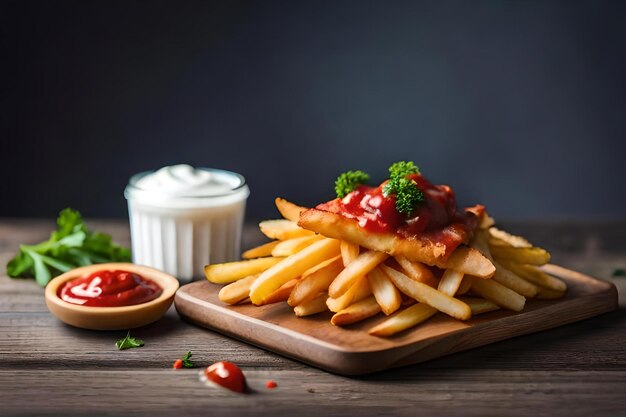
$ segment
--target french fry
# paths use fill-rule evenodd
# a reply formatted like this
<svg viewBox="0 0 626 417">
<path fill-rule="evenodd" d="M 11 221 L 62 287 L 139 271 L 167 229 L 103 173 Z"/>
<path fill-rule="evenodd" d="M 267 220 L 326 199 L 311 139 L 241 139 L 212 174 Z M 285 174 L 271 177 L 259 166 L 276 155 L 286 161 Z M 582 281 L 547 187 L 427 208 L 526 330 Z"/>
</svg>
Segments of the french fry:
<svg viewBox="0 0 626 417">
<path fill-rule="evenodd" d="M 211 282 L 219 284 L 228 284 L 251 275 L 260 273 L 270 268 L 285 259 L 281 257 L 265 257 L 248 260 L 216 264 L 206 265 L 204 269 L 206 278 Z"/>
<path fill-rule="evenodd" d="M 465 275 L 455 295 L 463 295 L 467 293 L 470 290 L 471 286 L 471 281 L 470 277 L 466 276 Z"/>
<path fill-rule="evenodd" d="M 363 276 L 357 280 L 344 294 L 337 298 L 333 298 L 329 297 L 326 302 L 329 310 L 333 312 L 341 311 L 351 304 L 361 300 L 372 294 L 369 282 L 366 276 Z"/>
<path fill-rule="evenodd" d="M 407 276 L 416 281 L 421 282 L 434 288 L 436 288 L 438 284 L 438 280 L 437 279 L 429 268 L 423 264 L 419 262 L 411 261 L 403 256 L 395 256 L 394 258 L 405 272 Z"/>
<path fill-rule="evenodd" d="M 278 219 L 276 220 L 266 220 L 259 223 L 259 225 L 261 232 L 271 239 L 285 240 L 290 239 L 307 236 L 313 236 L 314 232 L 302 228 L 297 225 L 297 223 L 283 219 Z"/>
<path fill-rule="evenodd" d="M 300 251 L 311 244 L 324 238 L 323 236 L 319 235 L 314 235 L 312 236 L 307 236 L 296 238 L 280 241 L 278 243 L 271 252 L 272 256 L 279 257 L 284 257 L 292 255 Z"/>
<path fill-rule="evenodd" d="M 495 274 L 495 267 L 487 258 L 474 248 L 463 246 L 461 246 L 452 253 L 445 263 L 439 264 L 438 266 L 443 269 L 453 269 L 468 275 L 470 275 L 485 279 L 490 278 Z"/>
<path fill-rule="evenodd" d="M 463 280 L 464 274 L 461 272 L 450 269 L 446 269 L 439 283 L 438 287 L 438 291 L 439 291 L 450 296 L 454 296 L 458 290 Z"/>
<path fill-rule="evenodd" d="M 481 219 L 479 226 L 479 228 L 484 230 L 489 228 L 495 224 L 495 220 L 493 218 L 489 216 L 487 212 L 485 211 Z"/>
<path fill-rule="evenodd" d="M 511 247 L 492 245 L 490 247 L 492 255 L 498 260 L 511 261 L 517 263 L 537 265 L 542 265 L 547 264 L 550 260 L 550 254 L 544 249 L 537 247 L 528 248 L 524 247 L 519 248 L 515 247 Z"/>
<path fill-rule="evenodd" d="M 294 309 L 295 315 L 299 317 L 303 317 L 324 312 L 329 310 L 326 304 L 326 301 L 328 297 L 328 293 L 323 293 L 312 299 L 306 301 L 301 304 L 297 305 Z"/>
<path fill-rule="evenodd" d="M 366 251 L 360 255 L 347 266 L 345 268 L 337 277 L 329 287 L 329 297 L 337 298 L 344 294 L 358 279 L 364 276 L 389 257 L 386 253 L 374 251 Z"/>
<path fill-rule="evenodd" d="M 263 303 L 263 300 L 279 287 L 288 281 L 299 276 L 304 272 L 316 265 L 339 254 L 339 240 L 325 238 L 323 240 L 316 242 L 299 252 L 284 259 L 270 268 L 264 271 L 253 284 L 250 291 L 250 296 L 252 303 L 259 305 Z"/>
<path fill-rule="evenodd" d="M 382 337 L 387 337 L 410 328 L 425 321 L 437 313 L 438 310 L 424 303 L 418 303 L 396 313 L 381 323 L 370 329 L 368 332 L 371 335 Z"/>
<path fill-rule="evenodd" d="M 538 291 L 538 287 L 535 285 L 522 278 L 499 263 L 494 260 L 494 264 L 496 267 L 496 273 L 492 279 L 520 294 L 527 298 L 534 298 Z"/>
<path fill-rule="evenodd" d="M 284 284 L 276 290 L 263 300 L 263 305 L 271 304 L 283 301 L 287 301 L 290 294 L 298 281 L 298 279 L 292 279 Z"/>
<path fill-rule="evenodd" d="M 404 274 L 385 265 L 381 265 L 381 269 L 386 273 L 400 291 L 418 301 L 429 305 L 444 313 L 461 320 L 468 320 L 471 316 L 471 309 L 464 303 L 448 295 L 438 291 L 427 285 L 413 280 Z"/>
<path fill-rule="evenodd" d="M 523 237 L 511 234 L 503 230 L 498 229 L 494 227 L 490 227 L 488 231 L 490 236 L 489 243 L 496 246 L 509 246 L 519 248 L 531 248 L 532 244 L 527 240 Z"/>
<path fill-rule="evenodd" d="M 471 290 L 475 293 L 503 308 L 519 312 L 523 310 L 526 298 L 494 280 L 485 280 L 471 276 L 472 280 Z"/>
<path fill-rule="evenodd" d="M 478 230 L 475 234 L 470 246 L 479 251 L 479 252 L 493 263 L 493 258 L 490 251 L 486 234 L 487 232 L 483 230 Z"/>
<path fill-rule="evenodd" d="M 536 298 L 539 299 L 556 299 L 561 298 L 565 296 L 565 292 L 557 291 L 543 287 L 538 287 L 538 292 Z"/>
<path fill-rule="evenodd" d="M 235 304 L 239 305 L 246 304 L 251 304 L 250 298 L 248 297 L 246 297 L 246 298 L 242 300 Z"/>
<path fill-rule="evenodd" d="M 346 266 L 355 259 L 359 256 L 360 249 L 359 245 L 355 244 L 342 240 L 340 245 L 341 253 L 343 261 L 344 266 Z"/>
<path fill-rule="evenodd" d="M 299 206 L 284 199 L 280 198 L 275 198 L 275 204 L 277 208 L 280 213 L 284 218 L 293 222 L 297 222 L 299 218 L 300 212 L 307 210 L 307 208 Z"/>
<path fill-rule="evenodd" d="M 349 306 L 346 308 L 334 314 L 331 320 L 331 324 L 338 326 L 348 325 L 371 317 L 377 314 L 381 311 L 381 307 L 377 302 L 374 296 L 370 296 Z"/>
<path fill-rule="evenodd" d="M 503 262 L 504 266 L 532 283 L 558 292 L 564 292 L 567 290 L 567 286 L 565 282 L 557 278 L 547 274 L 536 267 L 531 265 L 525 265 L 508 262 Z"/>
<path fill-rule="evenodd" d="M 250 288 L 254 280 L 258 278 L 259 274 L 255 274 L 231 283 L 221 288 L 218 294 L 218 298 L 223 302 L 229 304 L 236 304 L 244 300 L 249 297 Z"/>
<path fill-rule="evenodd" d="M 501 309 L 500 307 L 494 303 L 488 300 L 482 298 L 476 297 L 459 297 L 460 300 L 464 302 L 469 306 L 472 311 L 472 316 L 473 316 L 493 311 Z"/>
<path fill-rule="evenodd" d="M 388 277 L 378 266 L 372 270 L 368 275 L 369 284 L 376 301 L 380 306 L 385 315 L 389 315 L 397 310 L 400 306 L 402 302 L 401 294 Z"/>
<path fill-rule="evenodd" d="M 343 264 L 340 256 L 337 256 L 321 263 L 320 266 L 304 273 L 289 296 L 288 303 L 290 306 L 294 307 L 316 297 L 321 292 L 327 292 L 329 286 L 336 277 L 343 269 Z"/>
<path fill-rule="evenodd" d="M 281 241 L 272 241 L 256 247 L 255 247 L 243 252 L 242 257 L 244 259 L 251 259 L 263 257 L 271 256 L 272 251 Z"/>
</svg>

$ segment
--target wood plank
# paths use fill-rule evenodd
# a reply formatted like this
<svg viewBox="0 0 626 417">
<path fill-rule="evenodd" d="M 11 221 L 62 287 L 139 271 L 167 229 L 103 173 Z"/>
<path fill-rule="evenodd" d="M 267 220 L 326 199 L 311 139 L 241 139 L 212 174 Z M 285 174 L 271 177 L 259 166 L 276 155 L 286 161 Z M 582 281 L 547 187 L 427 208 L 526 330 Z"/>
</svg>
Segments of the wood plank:
<svg viewBox="0 0 626 417">
<path fill-rule="evenodd" d="M 386 318 L 377 317 L 346 327 L 335 327 L 328 322 L 331 313 L 321 314 L 303 319 L 295 316 L 289 306 L 283 303 L 262 306 L 246 305 L 225 305 L 216 297 L 221 286 L 206 282 L 195 282 L 182 287 L 176 295 L 175 306 L 180 315 L 193 322 L 276 352 L 339 374 L 358 375 L 418 363 L 442 356 L 509 338 L 555 327 L 611 311 L 617 307 L 617 293 L 613 284 L 553 265 L 546 265 L 547 271 L 564 279 L 568 284 L 568 294 L 561 300 L 529 300 L 523 312 L 498 311 L 476 317 L 463 323 L 440 313 L 418 327 L 389 338 L 381 338 L 369 335 L 366 330 Z"/>
</svg>

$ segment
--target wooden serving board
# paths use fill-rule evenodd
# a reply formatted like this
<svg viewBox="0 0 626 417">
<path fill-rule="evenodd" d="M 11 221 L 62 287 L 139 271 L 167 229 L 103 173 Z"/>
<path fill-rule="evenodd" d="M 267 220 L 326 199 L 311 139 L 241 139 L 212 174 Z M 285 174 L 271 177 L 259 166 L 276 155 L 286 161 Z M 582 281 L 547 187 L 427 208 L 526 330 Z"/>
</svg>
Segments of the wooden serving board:
<svg viewBox="0 0 626 417">
<path fill-rule="evenodd" d="M 567 296 L 558 300 L 528 300 L 524 312 L 497 311 L 477 316 L 466 322 L 458 321 L 440 313 L 419 326 L 386 339 L 368 335 L 366 330 L 386 318 L 381 315 L 347 327 L 337 327 L 330 324 L 330 312 L 303 318 L 297 318 L 286 302 L 257 307 L 250 304 L 229 306 L 218 300 L 218 291 L 222 286 L 203 281 L 188 284 L 179 289 L 175 298 L 175 306 L 181 317 L 202 326 L 283 355 L 338 374 L 359 375 L 417 363 L 521 335 L 541 331 L 595 316 L 617 308 L 617 292 L 614 284 L 554 265 L 545 265 L 543 270 L 565 280 L 568 285 Z"/>
</svg>

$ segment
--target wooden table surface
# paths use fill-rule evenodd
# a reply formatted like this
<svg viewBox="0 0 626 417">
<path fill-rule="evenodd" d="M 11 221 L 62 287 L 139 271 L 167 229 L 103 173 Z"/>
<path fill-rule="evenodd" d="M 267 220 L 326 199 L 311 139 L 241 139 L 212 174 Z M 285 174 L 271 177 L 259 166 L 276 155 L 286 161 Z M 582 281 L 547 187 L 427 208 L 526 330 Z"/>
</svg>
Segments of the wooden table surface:
<svg viewBox="0 0 626 417">
<path fill-rule="evenodd" d="M 614 282 L 620 293 L 620 310 L 586 321 L 456 354 L 419 365 L 358 378 L 342 377 L 325 372 L 181 321 L 173 308 L 157 323 L 131 332 L 146 342 L 143 348 L 118 351 L 114 342 L 126 334 L 122 331 L 100 332 L 71 328 L 56 320 L 46 309 L 42 290 L 32 280 L 10 279 L 5 275 L 0 276 L 0 415 L 249 415 L 314 415 L 319 416 L 382 415 L 452 416 L 456 415 L 537 416 L 611 416 L 626 415 L 626 277 L 611 277 L 616 268 L 626 268 L 626 222 L 503 222 L 510 231 L 519 233 L 552 251 L 554 263 Z M 219 360 L 229 360 L 240 365 L 255 393 L 244 396 L 208 387 L 199 382 L 197 369 L 171 370 L 171 364 L 190 349 L 197 365 L 204 366 Z M 53 227 L 53 221 L 0 219 L 0 264 L 5 265 L 21 243 L 34 243 L 47 238 Z M 128 245 L 128 224 L 120 221 L 92 221 L 89 227 L 111 233 L 117 241 Z M 248 227 L 244 237 L 244 246 L 249 246 L 262 239 L 254 227 Z M 273 391 L 263 387 L 267 379 L 275 380 L 279 385 Z"/>
</svg>

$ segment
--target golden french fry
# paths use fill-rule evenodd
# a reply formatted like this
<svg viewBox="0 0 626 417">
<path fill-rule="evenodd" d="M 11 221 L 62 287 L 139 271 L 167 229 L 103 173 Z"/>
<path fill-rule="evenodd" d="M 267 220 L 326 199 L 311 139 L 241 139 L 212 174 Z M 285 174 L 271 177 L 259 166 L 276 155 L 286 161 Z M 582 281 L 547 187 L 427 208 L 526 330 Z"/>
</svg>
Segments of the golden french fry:
<svg viewBox="0 0 626 417">
<path fill-rule="evenodd" d="M 339 254 L 339 240 L 325 238 L 323 240 L 316 242 L 299 252 L 284 259 L 262 273 L 251 287 L 250 294 L 251 301 L 257 305 L 262 304 L 264 299 L 283 284 L 290 280 L 299 276 L 304 272 L 316 265 Z"/>
<path fill-rule="evenodd" d="M 547 264 L 550 260 L 550 254 L 544 249 L 537 247 L 533 247 L 529 248 L 525 247 L 520 248 L 503 246 L 491 245 L 490 247 L 492 255 L 498 260 L 511 261 L 516 263 L 538 265 L 542 265 Z"/>
<path fill-rule="evenodd" d="M 471 280 L 468 276 L 464 276 L 464 277 L 455 295 L 463 295 L 467 293 L 470 290 L 471 286 Z"/>
<path fill-rule="evenodd" d="M 459 297 L 460 300 L 464 302 L 469 306 L 472 311 L 472 316 L 473 316 L 493 311 L 500 309 L 500 307 L 494 303 L 488 300 L 482 298 L 476 297 Z"/>
<path fill-rule="evenodd" d="M 453 297 L 457 292 L 463 280 L 464 274 L 461 272 L 450 269 L 446 269 L 439 283 L 438 287 L 438 291 Z"/>
<path fill-rule="evenodd" d="M 444 313 L 461 320 L 468 320 L 471 316 L 471 309 L 464 303 L 448 295 L 438 291 L 427 285 L 413 280 L 404 274 L 385 265 L 381 265 L 381 269 L 386 273 L 400 291 L 418 301 L 429 305 Z"/>
<path fill-rule="evenodd" d="M 438 310 L 424 303 L 418 303 L 398 312 L 391 316 L 386 320 L 372 328 L 367 332 L 371 335 L 382 337 L 387 337 L 412 327 L 425 321 L 437 313 Z"/>
<path fill-rule="evenodd" d="M 472 280 L 472 284 L 471 288 L 473 292 L 503 308 L 519 312 L 523 310 L 525 303 L 525 297 L 517 293 L 496 281 L 492 280 L 485 280 L 471 276 Z"/>
<path fill-rule="evenodd" d="M 277 208 L 280 213 L 284 218 L 293 222 L 297 222 L 299 218 L 300 212 L 307 210 L 307 208 L 299 206 L 284 199 L 280 198 L 276 198 L 275 203 Z"/>
<path fill-rule="evenodd" d="M 250 288 L 255 279 L 259 276 L 259 274 L 255 274 L 231 283 L 221 288 L 218 294 L 218 298 L 223 302 L 229 304 L 236 304 L 248 298 L 249 294 Z"/>
<path fill-rule="evenodd" d="M 268 296 L 263 300 L 263 305 L 277 303 L 277 302 L 286 301 L 289 297 L 290 294 L 298 281 L 298 279 L 292 279 L 284 284 Z"/>
<path fill-rule="evenodd" d="M 536 267 L 532 265 L 517 264 L 512 262 L 503 262 L 503 265 L 508 269 L 534 284 L 559 292 L 565 292 L 567 289 L 567 284 L 563 281 L 557 278 L 547 274 Z"/>
<path fill-rule="evenodd" d="M 381 307 L 377 302 L 374 296 L 370 296 L 349 306 L 346 308 L 334 314 L 331 320 L 331 324 L 338 326 L 342 326 L 354 323 L 376 315 L 381 311 Z"/>
<path fill-rule="evenodd" d="M 252 275 L 260 273 L 270 268 L 286 258 L 280 257 L 265 257 L 248 260 L 216 264 L 206 265 L 204 269 L 206 278 L 211 282 L 219 284 L 227 284 Z"/>
<path fill-rule="evenodd" d="M 237 305 L 247 304 L 251 304 L 251 301 L 249 297 L 246 297 L 246 298 L 238 302 Z"/>
<path fill-rule="evenodd" d="M 359 245 L 351 243 L 347 241 L 342 240 L 340 245 L 341 253 L 343 261 L 344 266 L 346 266 L 355 259 L 359 256 L 360 249 Z"/>
<path fill-rule="evenodd" d="M 509 246 L 519 248 L 531 248 L 532 244 L 527 240 L 523 237 L 511 234 L 503 230 L 498 229 L 494 227 L 490 227 L 488 231 L 490 236 L 489 243 L 496 246 Z"/>
<path fill-rule="evenodd" d="M 485 279 L 487 278 L 491 278 L 495 272 L 495 266 L 484 256 L 480 252 L 473 248 L 465 246 L 461 246 L 452 253 L 445 263 L 438 265 L 441 269 L 453 269 L 468 275 L 470 275 Z"/>
<path fill-rule="evenodd" d="M 499 263 L 494 260 L 494 264 L 496 267 L 496 273 L 492 279 L 520 294 L 527 298 L 534 298 L 538 291 L 538 287 L 535 285 L 522 278 Z"/>
<path fill-rule="evenodd" d="M 361 300 L 372 294 L 369 282 L 366 276 L 363 276 L 357 280 L 344 294 L 337 298 L 333 298 L 329 297 L 326 302 L 329 310 L 333 312 L 337 312 L 342 310 L 351 304 Z"/>
<path fill-rule="evenodd" d="M 495 220 L 490 216 L 489 216 L 487 212 L 484 212 L 479 225 L 479 228 L 484 230 L 489 228 L 495 224 Z"/>
<path fill-rule="evenodd" d="M 421 282 L 434 288 L 436 288 L 438 284 L 438 280 L 437 279 L 429 268 L 423 264 L 419 262 L 412 261 L 407 258 L 403 256 L 395 256 L 394 258 L 405 272 L 407 276 L 416 281 Z"/>
<path fill-rule="evenodd" d="M 336 277 L 343 269 L 343 264 L 340 256 L 337 256 L 321 263 L 321 267 L 317 267 L 313 270 L 308 271 L 304 273 L 289 296 L 288 303 L 290 306 L 294 307 L 316 297 L 321 292 L 327 292 L 329 286 Z"/>
<path fill-rule="evenodd" d="M 366 251 L 360 255 L 347 266 L 345 268 L 337 277 L 329 287 L 329 297 L 337 298 L 344 294 L 357 280 L 365 275 L 389 257 L 386 253 L 374 251 Z"/>
<path fill-rule="evenodd" d="M 329 295 L 326 293 L 322 293 L 312 299 L 306 301 L 301 304 L 297 305 L 294 309 L 295 315 L 299 317 L 303 317 L 323 312 L 328 311 L 328 306 L 327 308 L 326 301 Z"/>
<path fill-rule="evenodd" d="M 493 258 L 490 251 L 488 244 L 487 236 L 487 232 L 483 230 L 478 230 L 475 234 L 470 246 L 479 251 L 479 252 L 493 263 Z"/>
<path fill-rule="evenodd" d="M 402 302 L 401 294 L 388 277 L 379 267 L 376 267 L 367 275 L 371 289 L 376 301 L 377 301 L 385 315 L 389 315 L 397 310 L 400 306 Z"/>
<path fill-rule="evenodd" d="M 264 257 L 271 256 L 273 248 L 277 246 L 281 241 L 272 241 L 256 247 L 250 249 L 242 253 L 242 258 L 246 259 L 250 259 Z"/>
<path fill-rule="evenodd" d="M 561 298 L 565 296 L 565 292 L 558 291 L 540 286 L 539 288 L 538 286 L 538 291 L 536 297 L 538 299 L 556 299 Z"/>
<path fill-rule="evenodd" d="M 324 237 L 320 235 L 314 235 L 312 236 L 307 236 L 280 241 L 278 243 L 272 250 L 272 256 L 280 257 L 284 257 L 292 255 L 300 251 L 306 247 L 317 241 L 322 240 Z"/>
<path fill-rule="evenodd" d="M 271 239 L 285 240 L 290 239 L 307 236 L 313 236 L 314 232 L 302 228 L 297 225 L 297 223 L 283 219 L 278 219 L 276 220 L 268 220 L 262 221 L 259 225 L 261 232 Z"/>
</svg>

